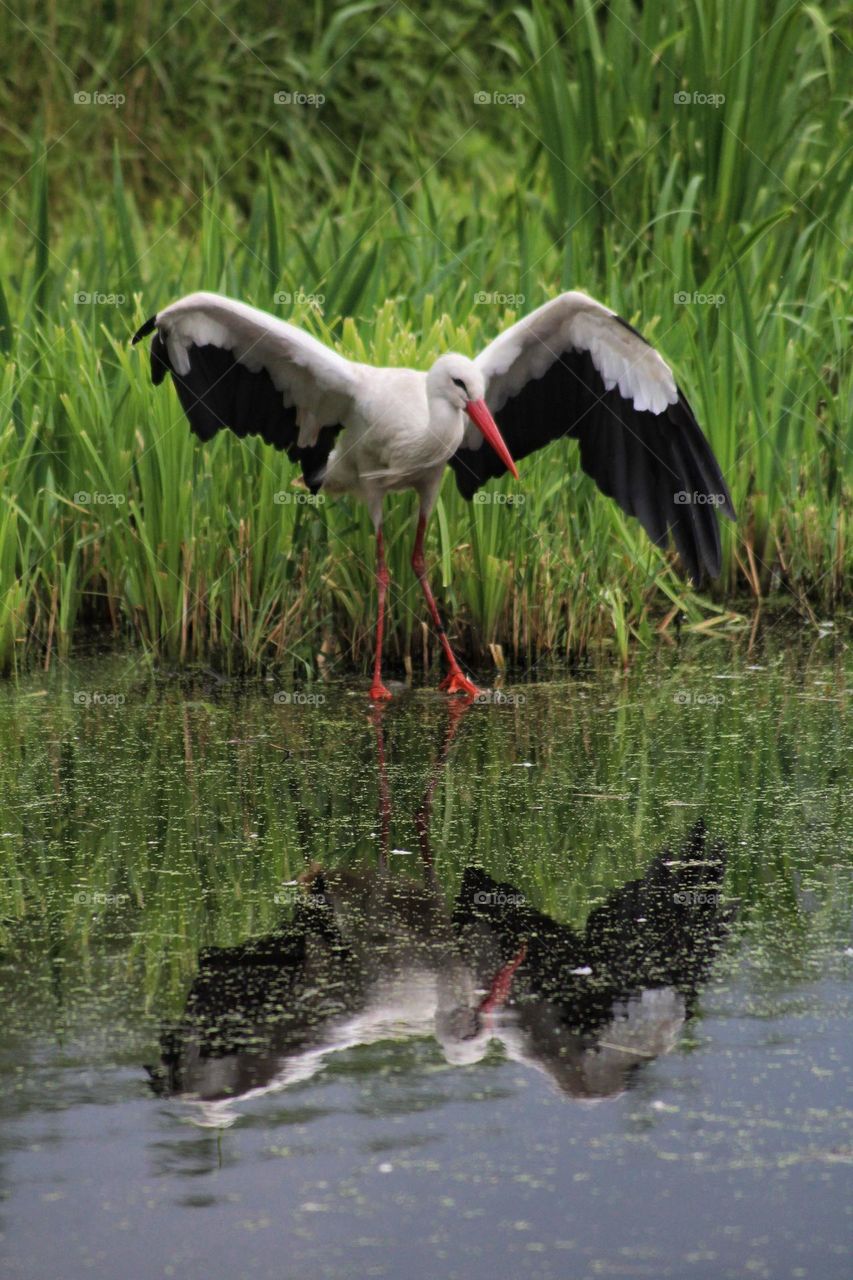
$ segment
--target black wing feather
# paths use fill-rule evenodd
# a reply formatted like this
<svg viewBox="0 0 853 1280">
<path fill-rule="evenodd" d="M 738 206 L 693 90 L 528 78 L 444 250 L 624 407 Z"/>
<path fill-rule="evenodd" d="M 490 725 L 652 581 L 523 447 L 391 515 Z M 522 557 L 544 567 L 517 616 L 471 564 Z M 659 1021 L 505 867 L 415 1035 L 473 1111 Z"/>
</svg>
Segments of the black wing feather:
<svg viewBox="0 0 853 1280">
<path fill-rule="evenodd" d="M 721 563 L 717 508 L 732 519 L 736 513 L 718 464 L 684 394 L 661 415 L 639 410 L 615 388 L 607 391 L 588 351 L 567 351 L 540 378 L 529 381 L 495 413 L 495 419 L 513 457 L 516 461 L 559 439 L 569 436 L 579 441 L 581 466 L 606 495 L 614 499 L 627 514 L 637 518 L 654 544 L 664 547 L 671 532 L 687 573 L 697 585 L 705 575 L 718 576 Z M 491 448 L 461 449 L 450 460 L 460 491 L 467 500 L 489 479 L 505 474 L 506 468 Z"/>
<path fill-rule="evenodd" d="M 323 427 L 314 446 L 298 447 L 297 406 L 285 406 L 282 395 L 265 369 L 253 371 L 240 363 L 229 350 L 211 345 L 190 346 L 188 350 L 190 369 L 186 375 L 179 374 L 170 363 L 166 344 L 152 317 L 134 336 L 133 343 L 154 332 L 151 348 L 151 373 L 153 385 L 159 385 L 170 372 L 180 401 L 193 432 L 204 442 L 211 440 L 221 428 L 228 428 L 242 439 L 253 433 L 300 465 L 306 483 L 313 493 L 319 488 L 321 475 L 342 424 Z"/>
</svg>

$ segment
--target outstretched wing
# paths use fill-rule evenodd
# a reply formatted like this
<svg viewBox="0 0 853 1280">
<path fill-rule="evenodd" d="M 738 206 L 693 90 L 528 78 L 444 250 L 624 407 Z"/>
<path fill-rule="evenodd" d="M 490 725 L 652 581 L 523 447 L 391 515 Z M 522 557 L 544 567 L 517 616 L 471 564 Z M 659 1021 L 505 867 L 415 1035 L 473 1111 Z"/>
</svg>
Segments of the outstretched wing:
<svg viewBox="0 0 853 1280">
<path fill-rule="evenodd" d="M 567 435 L 579 441 L 581 465 L 602 491 L 638 520 L 657 546 L 665 546 L 671 532 L 688 574 L 698 585 L 704 575 L 718 576 L 721 562 L 717 509 L 734 519 L 732 500 L 716 459 L 668 365 L 638 332 L 606 307 L 583 294 L 570 292 L 550 301 L 500 335 L 475 359 L 486 381 L 486 400 L 513 457 L 517 460 Z M 468 429 L 461 449 L 450 459 L 460 491 L 467 499 L 490 478 L 503 474 L 506 469 L 493 450 L 481 448 L 482 436 Z"/>
<path fill-rule="evenodd" d="M 134 336 L 133 343 L 153 333 L 151 352 L 152 381 L 158 386 L 169 372 L 193 432 L 205 442 L 225 427 L 242 437 L 253 433 L 301 464 L 307 485 L 315 490 L 335 440 L 345 421 L 358 385 L 358 368 L 304 331 L 266 313 L 226 297 L 209 293 L 194 293 L 157 312 Z"/>
</svg>

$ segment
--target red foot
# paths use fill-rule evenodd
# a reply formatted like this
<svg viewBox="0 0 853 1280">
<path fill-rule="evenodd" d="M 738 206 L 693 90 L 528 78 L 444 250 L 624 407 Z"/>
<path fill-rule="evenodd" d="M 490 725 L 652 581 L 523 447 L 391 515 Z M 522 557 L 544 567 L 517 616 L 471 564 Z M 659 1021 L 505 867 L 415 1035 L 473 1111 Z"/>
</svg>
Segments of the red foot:
<svg viewBox="0 0 853 1280">
<path fill-rule="evenodd" d="M 369 694 L 369 700 L 374 702 L 392 700 L 392 693 L 383 685 L 375 682 L 371 687 Z"/>
<path fill-rule="evenodd" d="M 458 694 L 463 694 L 469 697 L 477 697 L 482 695 L 482 691 L 458 669 L 452 671 L 439 683 L 439 689 L 451 695 Z"/>
</svg>

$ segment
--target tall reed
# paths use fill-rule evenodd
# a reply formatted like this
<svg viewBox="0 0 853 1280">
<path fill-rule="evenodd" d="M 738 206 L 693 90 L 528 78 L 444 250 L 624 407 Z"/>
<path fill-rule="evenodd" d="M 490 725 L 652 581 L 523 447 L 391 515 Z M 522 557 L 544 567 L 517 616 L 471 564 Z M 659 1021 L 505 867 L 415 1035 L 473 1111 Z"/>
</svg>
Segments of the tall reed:
<svg viewBox="0 0 853 1280">
<path fill-rule="evenodd" d="M 0 668 L 60 657 L 95 627 L 171 660 L 253 665 L 272 659 L 307 674 L 319 663 L 366 663 L 373 605 L 372 538 L 368 518 L 349 499 L 307 507 L 284 460 L 256 443 L 220 438 L 204 449 L 189 435 L 172 391 L 151 389 L 144 356 L 126 342 L 138 321 L 185 290 L 219 289 L 290 318 L 355 358 L 425 366 L 444 349 L 469 351 L 563 287 L 584 287 L 640 326 L 674 364 L 729 478 L 740 521 L 724 531 L 724 577 L 709 595 L 688 591 L 663 556 L 582 475 L 572 443 L 525 461 L 519 503 L 466 505 L 447 481 L 429 537 L 440 601 L 470 658 L 531 663 L 612 642 L 623 662 L 663 626 L 730 626 L 759 600 L 812 620 L 850 608 L 851 402 L 848 257 L 843 243 L 852 205 L 839 7 L 711 0 L 675 12 L 660 1 L 537 5 L 528 13 L 498 7 L 489 21 L 467 0 L 446 19 L 429 9 L 446 49 L 405 6 L 384 18 L 378 6 L 303 6 L 289 46 L 252 3 L 239 8 L 245 51 L 218 65 L 220 30 L 201 5 L 159 53 L 148 47 L 150 15 L 117 6 L 113 66 L 138 56 L 122 107 L 72 106 L 74 85 L 109 90 L 109 72 L 85 64 L 90 18 L 60 8 L 50 39 L 75 78 L 41 53 L 44 117 L 33 126 L 17 97 L 6 102 L 19 124 L 0 144 L 23 173 L 4 198 L 0 274 L 0 480 L 6 500 L 0 520 Z M 413 504 L 406 498 L 387 504 L 392 598 L 388 657 L 419 665 L 435 654 L 409 564 Z M 35 73 L 36 49 L 15 27 L 13 78 Z M 328 99 L 322 108 L 275 104 L 282 83 Z M 152 146 L 155 80 L 159 152 Z"/>
</svg>

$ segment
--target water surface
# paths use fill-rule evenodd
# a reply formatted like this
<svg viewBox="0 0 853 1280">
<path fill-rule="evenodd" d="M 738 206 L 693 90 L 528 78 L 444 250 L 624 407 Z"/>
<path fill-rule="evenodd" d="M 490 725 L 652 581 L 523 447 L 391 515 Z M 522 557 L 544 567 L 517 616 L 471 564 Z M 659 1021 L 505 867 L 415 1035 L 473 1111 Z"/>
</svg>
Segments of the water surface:
<svg viewBox="0 0 853 1280">
<path fill-rule="evenodd" d="M 306 688 L 149 674 L 132 659 L 92 659 L 0 690 L 3 807 L 0 861 L 0 1108 L 0 1232 L 10 1277 L 542 1277 L 847 1277 L 851 1272 L 850 1168 L 851 784 L 847 650 L 828 637 L 812 651 L 778 636 L 752 655 L 712 641 L 655 655 L 624 678 L 605 668 L 553 683 L 506 684 L 497 703 L 464 709 L 429 691 L 408 692 L 374 715 L 343 684 Z"/>
</svg>

